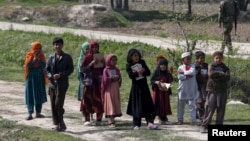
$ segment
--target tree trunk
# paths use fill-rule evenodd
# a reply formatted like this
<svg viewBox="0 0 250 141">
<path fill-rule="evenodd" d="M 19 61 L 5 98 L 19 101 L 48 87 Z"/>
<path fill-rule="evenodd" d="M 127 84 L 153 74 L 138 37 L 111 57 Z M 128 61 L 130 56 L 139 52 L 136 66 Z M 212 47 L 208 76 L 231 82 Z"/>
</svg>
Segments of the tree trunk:
<svg viewBox="0 0 250 141">
<path fill-rule="evenodd" d="M 249 2 L 249 0 L 237 0 L 239 7 L 240 10 L 243 11 L 247 11 L 247 7 Z"/>
<path fill-rule="evenodd" d="M 116 0 L 116 9 L 121 9 L 122 7 L 122 0 Z"/>
<path fill-rule="evenodd" d="M 124 0 L 124 5 L 123 9 L 125 10 L 129 10 L 129 0 Z"/>
<path fill-rule="evenodd" d="M 187 12 L 190 16 L 192 13 L 192 9 L 191 0 L 188 0 L 188 12 Z"/>
<path fill-rule="evenodd" d="M 110 0 L 111 8 L 114 9 L 114 0 Z"/>
</svg>

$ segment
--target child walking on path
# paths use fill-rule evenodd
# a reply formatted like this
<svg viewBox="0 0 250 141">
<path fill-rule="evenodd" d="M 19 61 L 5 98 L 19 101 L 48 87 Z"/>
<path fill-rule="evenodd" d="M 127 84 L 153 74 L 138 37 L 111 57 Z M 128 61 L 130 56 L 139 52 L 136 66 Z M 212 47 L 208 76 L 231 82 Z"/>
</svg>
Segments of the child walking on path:
<svg viewBox="0 0 250 141">
<path fill-rule="evenodd" d="M 213 63 L 209 64 L 208 69 L 208 76 L 207 89 L 208 93 L 206 99 L 206 106 L 205 113 L 202 125 L 200 132 L 202 133 L 206 133 L 208 125 L 211 123 L 214 112 L 217 110 L 216 119 L 215 124 L 220 125 L 222 125 L 224 120 L 225 111 L 227 99 L 227 94 L 228 82 L 230 79 L 230 71 L 228 67 L 223 63 L 223 53 L 219 51 L 217 51 L 213 53 L 213 59 L 214 59 Z"/>
<path fill-rule="evenodd" d="M 168 71 L 168 61 L 165 59 L 160 59 L 158 62 L 157 68 L 155 70 L 151 78 L 151 83 L 153 91 L 153 100 L 155 107 L 155 109 L 154 116 L 158 116 L 161 125 L 162 124 L 166 124 L 168 121 L 167 115 L 172 115 L 172 113 L 170 103 L 170 96 L 172 93 L 170 87 L 172 85 L 170 85 L 173 80 L 172 74 Z M 169 86 L 166 86 L 167 85 Z"/>
<path fill-rule="evenodd" d="M 178 72 L 179 86 L 177 90 L 178 92 L 178 99 L 177 122 L 179 125 L 183 124 L 184 119 L 183 118 L 185 110 L 185 106 L 186 104 L 188 105 L 188 109 L 192 122 L 193 125 L 196 125 L 196 101 L 198 90 L 197 86 L 196 77 L 195 65 L 193 64 L 191 64 L 191 56 L 190 52 L 186 52 L 181 55 L 181 56 L 183 64 L 178 67 Z"/>
<path fill-rule="evenodd" d="M 106 58 L 106 67 L 104 68 L 101 86 L 102 90 L 101 95 L 102 93 L 102 99 L 104 107 L 105 117 L 106 118 L 108 118 L 108 122 L 110 127 L 115 127 L 115 117 L 121 117 L 122 115 L 121 109 L 120 94 L 120 89 L 119 91 L 122 81 L 122 79 L 120 71 L 116 66 L 117 62 L 117 56 L 113 54 L 109 54 Z"/>
<path fill-rule="evenodd" d="M 150 76 L 150 71 L 146 63 L 142 58 L 140 52 L 136 49 L 133 48 L 128 51 L 127 58 L 126 70 L 128 75 L 132 82 L 129 98 L 127 109 L 127 114 L 133 116 L 133 129 L 135 130 L 139 130 L 141 126 L 141 118 L 145 117 L 148 127 L 147 125 L 148 129 L 155 129 L 158 127 L 157 126 L 153 124 L 152 113 L 153 115 L 154 110 L 154 106 L 149 88 L 147 81 L 147 76 Z"/>
<path fill-rule="evenodd" d="M 206 88 L 208 77 L 208 65 L 209 64 L 205 63 L 205 53 L 201 51 L 197 51 L 195 54 L 196 58 L 196 65 L 195 63 L 196 75 L 197 83 L 198 87 L 199 95 L 196 101 L 196 115 L 197 119 L 201 120 L 202 122 L 204 114 L 205 110 L 205 102 L 207 93 Z"/>
</svg>

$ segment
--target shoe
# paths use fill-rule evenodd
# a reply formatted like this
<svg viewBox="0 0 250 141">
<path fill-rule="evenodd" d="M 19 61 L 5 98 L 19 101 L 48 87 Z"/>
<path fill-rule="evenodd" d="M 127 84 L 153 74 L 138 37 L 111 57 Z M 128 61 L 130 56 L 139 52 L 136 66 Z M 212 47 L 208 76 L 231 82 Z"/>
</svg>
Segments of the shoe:
<svg viewBox="0 0 250 141">
<path fill-rule="evenodd" d="M 116 128 L 116 125 L 113 123 L 112 123 L 108 126 L 111 128 Z"/>
<path fill-rule="evenodd" d="M 135 126 L 134 125 L 133 130 L 139 130 L 141 128 L 137 126 Z"/>
<path fill-rule="evenodd" d="M 67 128 L 65 124 L 66 123 L 61 123 L 60 122 L 59 127 L 61 131 L 65 131 Z"/>
<path fill-rule="evenodd" d="M 32 115 L 30 115 L 25 119 L 28 120 L 32 120 L 33 119 Z"/>
<path fill-rule="evenodd" d="M 39 113 L 38 115 L 37 113 L 35 117 L 38 118 L 44 118 L 45 116 Z"/>
<path fill-rule="evenodd" d="M 174 124 L 178 125 L 182 125 L 183 123 L 183 121 L 178 121 Z"/>
<path fill-rule="evenodd" d="M 103 125 L 102 121 L 98 121 L 94 124 L 97 126 L 102 126 Z"/>
<path fill-rule="evenodd" d="M 51 129 L 58 132 L 61 132 L 61 130 L 59 126 L 60 125 L 57 125 Z"/>
<path fill-rule="evenodd" d="M 149 124 L 147 128 L 150 130 L 154 130 L 158 128 L 158 126 L 154 124 L 150 123 Z"/>
<path fill-rule="evenodd" d="M 200 130 L 200 133 L 207 133 L 208 131 L 208 129 L 206 127 L 202 126 Z"/>
<path fill-rule="evenodd" d="M 85 126 L 90 126 L 91 124 L 91 122 L 90 121 L 86 121 L 82 124 Z"/>
</svg>

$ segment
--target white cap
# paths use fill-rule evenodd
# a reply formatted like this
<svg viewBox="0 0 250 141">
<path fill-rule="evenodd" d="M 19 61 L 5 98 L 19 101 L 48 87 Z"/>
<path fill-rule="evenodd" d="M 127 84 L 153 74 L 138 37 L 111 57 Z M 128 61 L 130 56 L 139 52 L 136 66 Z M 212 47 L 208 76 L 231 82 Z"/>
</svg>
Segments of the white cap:
<svg viewBox="0 0 250 141">
<path fill-rule="evenodd" d="M 191 55 L 190 52 L 184 52 L 181 56 L 182 59 Z"/>
</svg>

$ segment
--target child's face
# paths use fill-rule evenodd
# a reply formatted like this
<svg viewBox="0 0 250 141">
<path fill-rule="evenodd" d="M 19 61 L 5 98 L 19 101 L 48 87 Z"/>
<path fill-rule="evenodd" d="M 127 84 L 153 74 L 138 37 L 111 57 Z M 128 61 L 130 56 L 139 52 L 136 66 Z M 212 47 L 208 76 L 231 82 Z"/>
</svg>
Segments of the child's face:
<svg viewBox="0 0 250 141">
<path fill-rule="evenodd" d="M 196 60 L 197 63 L 199 64 L 203 64 L 205 61 L 205 56 L 199 56 Z"/>
<path fill-rule="evenodd" d="M 98 46 L 94 46 L 92 49 L 93 54 L 94 53 L 98 53 L 99 51 L 99 47 Z"/>
<path fill-rule="evenodd" d="M 223 57 L 219 55 L 215 55 L 217 56 L 213 56 L 215 57 L 213 58 L 215 63 L 217 64 L 221 64 L 223 60 Z"/>
<path fill-rule="evenodd" d="M 111 66 L 116 66 L 117 62 L 117 57 L 112 57 L 110 63 Z"/>
<path fill-rule="evenodd" d="M 191 63 L 191 56 L 188 56 L 182 59 L 184 64 L 186 64 L 186 65 Z"/>
<path fill-rule="evenodd" d="M 165 71 L 167 68 L 167 66 L 165 65 L 161 65 L 159 66 L 161 71 Z"/>
<path fill-rule="evenodd" d="M 136 52 L 134 53 L 133 54 L 131 57 L 132 62 L 135 63 L 139 61 L 139 54 Z"/>
</svg>

